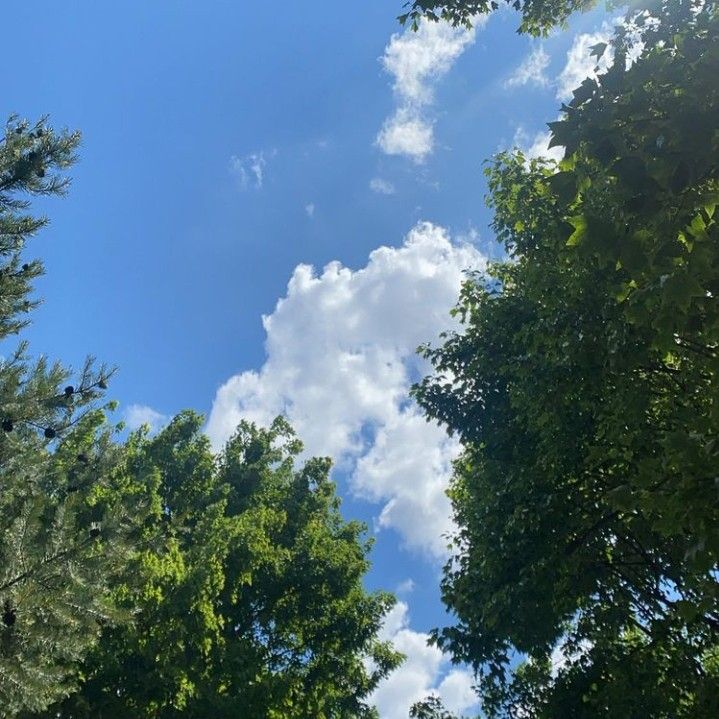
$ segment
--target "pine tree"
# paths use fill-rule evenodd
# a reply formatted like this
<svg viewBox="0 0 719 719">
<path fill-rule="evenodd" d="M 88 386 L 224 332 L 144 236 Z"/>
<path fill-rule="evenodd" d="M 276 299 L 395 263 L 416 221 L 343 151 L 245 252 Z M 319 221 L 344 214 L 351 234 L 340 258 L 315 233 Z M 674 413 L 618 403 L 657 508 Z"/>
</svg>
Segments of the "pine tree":
<svg viewBox="0 0 719 719">
<path fill-rule="evenodd" d="M 78 662 L 95 640 L 102 624 L 118 616 L 109 601 L 108 583 L 127 552 L 123 544 L 129 527 L 122 505 L 128 492 L 110 490 L 122 477 L 116 470 L 120 451 L 111 441 L 112 430 L 98 404 L 112 371 L 88 361 L 75 378 L 69 370 L 42 357 L 31 362 L 25 342 L 13 338 L 28 324 L 28 313 L 38 302 L 30 297 L 32 280 L 43 272 L 42 262 L 24 258 L 25 244 L 48 220 L 29 214 L 29 197 L 41 195 L 64 195 L 69 181 L 63 173 L 73 162 L 80 135 L 64 131 L 55 133 L 44 119 L 33 126 L 12 117 L 0 142 L 0 343 L 0 536 L 0 717 L 12 717 L 24 710 L 39 710 L 71 691 Z"/>
</svg>

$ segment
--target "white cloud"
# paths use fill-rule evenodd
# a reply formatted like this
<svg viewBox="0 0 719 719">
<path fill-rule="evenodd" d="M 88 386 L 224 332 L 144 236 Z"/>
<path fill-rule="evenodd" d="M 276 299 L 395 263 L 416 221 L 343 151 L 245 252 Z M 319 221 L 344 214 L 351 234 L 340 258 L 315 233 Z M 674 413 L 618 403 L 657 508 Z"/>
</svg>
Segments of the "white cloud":
<svg viewBox="0 0 719 719">
<path fill-rule="evenodd" d="M 290 279 L 286 296 L 279 300 L 273 314 L 264 317 L 267 359 L 259 371 L 245 371 L 229 379 L 217 392 L 206 429 L 215 446 L 223 444 L 243 417 L 266 425 L 276 414 L 285 413 L 305 443 L 308 453 L 331 456 L 347 470 L 351 492 L 380 504 L 378 526 L 395 528 L 406 545 L 440 558 L 447 554 L 442 534 L 450 529 L 449 506 L 444 491 L 457 444 L 435 425 L 426 423 L 408 397 L 409 386 L 426 368 L 414 351 L 424 341 L 436 341 L 438 333 L 454 326 L 448 310 L 455 304 L 465 268 L 483 268 L 485 260 L 472 246 L 452 243 L 446 231 L 429 223 L 417 224 L 399 248 L 381 247 L 373 251 L 366 266 L 354 271 L 333 261 L 318 275 L 311 266 L 299 265 Z"/>
<path fill-rule="evenodd" d="M 573 43 L 567 54 L 567 61 L 563 70 L 557 78 L 557 98 L 565 101 L 571 98 L 573 90 L 577 89 L 587 77 L 595 78 L 611 67 L 614 60 L 614 50 L 610 42 L 617 27 L 622 26 L 626 29 L 629 47 L 626 58 L 627 70 L 642 54 L 644 47 L 642 32 L 657 23 L 652 18 L 646 19 L 642 28 L 634 24 L 626 22 L 624 15 L 619 14 L 603 24 L 600 29 L 592 33 L 582 33 L 575 36 Z M 591 48 L 599 43 L 607 43 L 608 45 L 599 60 L 591 54 Z"/>
<path fill-rule="evenodd" d="M 144 425 L 149 425 L 151 432 L 154 432 L 158 430 L 169 421 L 169 417 L 160 413 L 148 406 L 137 404 L 132 404 L 125 410 L 124 417 L 125 424 L 129 430 L 133 431 Z"/>
<path fill-rule="evenodd" d="M 395 589 L 395 594 L 399 594 L 402 595 L 411 593 L 415 587 L 415 583 L 413 579 L 409 578 L 399 583 Z"/>
<path fill-rule="evenodd" d="M 237 178 L 240 189 L 245 190 L 250 188 L 259 189 L 263 187 L 267 158 L 272 158 L 277 154 L 277 150 L 273 150 L 266 156 L 264 151 L 254 152 L 242 157 L 233 155 L 230 159 L 230 171 Z"/>
<path fill-rule="evenodd" d="M 371 178 L 369 185 L 371 190 L 376 193 L 381 194 L 390 195 L 395 193 L 395 186 L 390 182 L 379 177 Z"/>
<path fill-rule="evenodd" d="M 608 42 L 612 34 L 612 28 L 606 23 L 599 31 L 592 33 L 582 33 L 575 36 L 573 43 L 567 54 L 567 63 L 557 78 L 557 98 L 566 101 L 572 97 L 572 92 L 579 87 L 584 80 L 589 77 L 595 78 L 598 74 L 606 71 L 613 61 L 613 51 L 610 45 L 599 60 L 591 54 L 591 48 L 598 43 Z"/>
<path fill-rule="evenodd" d="M 520 126 L 515 133 L 513 144 L 520 149 L 528 160 L 541 158 L 552 159 L 558 161 L 562 159 L 564 155 L 564 147 L 558 146 L 548 147 L 551 137 L 549 130 L 537 132 L 535 135 L 531 136 Z"/>
<path fill-rule="evenodd" d="M 442 699 L 445 707 L 452 713 L 459 714 L 473 706 L 477 703 L 477 697 L 474 689 L 475 681 L 471 673 L 467 670 L 455 669 L 447 674 L 439 685 L 437 692 Z"/>
<path fill-rule="evenodd" d="M 466 231 L 457 234 L 457 241 L 464 243 L 476 244 L 481 240 L 480 233 L 478 229 L 472 225 L 469 225 Z"/>
<path fill-rule="evenodd" d="M 447 73 L 455 61 L 462 53 L 467 45 L 474 41 L 475 35 L 471 30 L 456 28 L 445 22 L 435 22 L 423 21 L 416 32 L 408 29 L 401 34 L 393 34 L 383 56 L 382 61 L 385 70 L 394 76 L 394 90 L 403 101 L 419 104 L 427 104 L 432 101 L 433 83 Z"/>
<path fill-rule="evenodd" d="M 433 149 L 433 123 L 424 117 L 424 110 L 432 104 L 435 85 L 450 69 L 455 61 L 475 39 L 476 29 L 456 28 L 445 22 L 422 21 L 416 33 L 409 28 L 401 34 L 393 34 L 385 50 L 382 60 L 383 68 L 394 77 L 393 87 L 398 103 L 396 111 L 385 121 L 376 141 L 384 153 L 395 155 L 405 155 L 420 163 Z M 484 24 L 484 19 L 479 19 L 479 25 Z"/>
<path fill-rule="evenodd" d="M 505 84 L 508 87 L 516 87 L 531 84 L 546 87 L 549 83 L 549 78 L 546 76 L 545 71 L 549 64 L 550 58 L 548 54 L 541 45 L 535 47 L 519 66 L 514 71 Z"/>
<path fill-rule="evenodd" d="M 385 620 L 381 638 L 392 642 L 396 649 L 407 656 L 404 664 L 383 681 L 375 691 L 372 700 L 379 711 L 381 719 L 406 719 L 411 705 L 431 694 L 439 695 L 446 707 L 452 711 L 459 713 L 469 710 L 476 705 L 476 696 L 472 690 L 472 675 L 468 670 L 456 668 L 446 672 L 450 659 L 436 647 L 428 645 L 429 635 L 415 631 L 409 628 L 409 612 L 407 604 L 399 601 Z"/>
<path fill-rule="evenodd" d="M 567 102 L 575 91 L 587 77 L 594 78 L 606 71 L 613 63 L 614 55 L 612 46 L 609 44 L 599 60 L 592 53 L 592 48 L 599 43 L 609 43 L 614 32 L 613 24 L 623 22 L 623 18 L 614 18 L 611 23 L 605 22 L 600 29 L 592 33 L 580 33 L 575 36 L 568 51 L 565 65 L 555 80 L 557 98 Z M 514 145 L 520 148 L 528 159 L 543 157 L 558 160 L 562 159 L 564 151 L 561 147 L 548 148 L 551 136 L 549 131 L 539 131 L 531 137 L 521 125 L 515 133 Z M 543 74 L 549 59 L 540 47 L 533 52 L 508 81 L 507 85 L 522 84 L 535 80 L 546 84 L 547 81 Z M 633 43 L 627 58 L 627 67 L 637 59 L 643 47 L 640 37 L 634 32 Z M 532 61 L 535 52 L 538 56 Z"/>
<path fill-rule="evenodd" d="M 390 155 L 403 155 L 421 163 L 432 151 L 434 146 L 433 127 L 429 122 L 422 118 L 410 108 L 400 108 L 396 113 L 386 120 L 377 137 L 377 143 L 384 153 Z"/>
<path fill-rule="evenodd" d="M 307 215 L 310 219 L 314 217 L 315 210 L 315 206 L 314 203 L 308 203 L 305 207 L 305 211 Z"/>
<path fill-rule="evenodd" d="M 385 502 L 378 521 L 379 527 L 391 527 L 397 530 L 409 546 L 420 547 L 425 546 L 439 557 L 446 553 L 447 535 L 452 529 L 450 504 L 445 492 L 451 473 L 451 461 L 458 455 L 460 446 L 457 439 L 449 438 L 443 428 L 433 423 L 429 423 L 415 406 L 410 406 L 389 419 L 377 432 L 375 442 L 366 454 L 358 460 L 352 479 L 352 486 L 358 495 L 376 502 Z"/>
</svg>

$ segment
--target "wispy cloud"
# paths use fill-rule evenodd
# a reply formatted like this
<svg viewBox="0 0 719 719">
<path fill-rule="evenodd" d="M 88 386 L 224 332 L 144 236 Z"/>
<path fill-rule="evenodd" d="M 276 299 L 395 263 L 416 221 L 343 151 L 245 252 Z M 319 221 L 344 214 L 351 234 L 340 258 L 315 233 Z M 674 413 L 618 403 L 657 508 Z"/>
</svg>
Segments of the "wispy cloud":
<svg viewBox="0 0 719 719">
<path fill-rule="evenodd" d="M 305 205 L 305 211 L 308 217 L 311 219 L 314 217 L 315 211 L 315 204 L 313 203 L 309 203 Z"/>
<path fill-rule="evenodd" d="M 395 194 L 395 186 L 390 182 L 379 177 L 375 177 L 370 180 L 369 186 L 372 191 L 379 194 L 390 195 Z"/>
<path fill-rule="evenodd" d="M 132 404 L 125 409 L 124 418 L 125 424 L 130 431 L 135 430 L 144 425 L 149 426 L 151 432 L 157 431 L 169 422 L 169 417 L 159 412 L 148 406 L 139 404 Z"/>
<path fill-rule="evenodd" d="M 565 64 L 554 80 L 550 81 L 544 73 L 549 63 L 549 57 L 540 46 L 534 49 L 505 84 L 509 87 L 523 85 L 530 83 L 555 86 L 556 90 L 556 97 L 564 102 L 570 100 L 574 91 L 587 78 L 595 78 L 611 66 L 614 58 L 610 43 L 598 59 L 593 48 L 600 43 L 609 43 L 613 33 L 612 23 L 604 22 L 599 30 L 591 33 L 579 33 L 573 37 L 571 46 L 567 52 Z M 543 158 L 561 160 L 564 154 L 564 147 L 548 147 L 552 135 L 548 129 L 531 134 L 520 124 L 515 133 L 513 144 L 521 150 L 527 159 Z M 641 50 L 641 43 L 636 43 L 627 61 L 632 63 Z"/>
<path fill-rule="evenodd" d="M 547 87 L 551 82 L 545 73 L 550 61 L 550 57 L 541 45 L 537 45 L 515 70 L 505 83 L 505 86 L 510 88 L 528 85 Z"/>
<path fill-rule="evenodd" d="M 245 190 L 252 188 L 259 190 L 263 187 L 268 160 L 276 156 L 277 150 L 273 150 L 268 153 L 264 151 L 257 151 L 241 157 L 234 155 L 230 158 L 230 171 L 237 179 L 240 189 Z"/>
<path fill-rule="evenodd" d="M 409 578 L 399 583 L 395 589 L 395 593 L 401 595 L 409 594 L 414 590 L 415 586 L 415 581 Z"/>
<path fill-rule="evenodd" d="M 394 78 L 393 89 L 398 103 L 394 113 L 386 119 L 376 139 L 376 143 L 385 154 L 406 156 L 420 163 L 432 152 L 434 145 L 433 122 L 426 117 L 426 112 L 433 102 L 435 85 L 450 69 L 456 60 L 475 39 L 476 29 L 456 28 L 447 23 L 423 21 L 416 32 L 408 29 L 401 34 L 393 34 L 381 59 L 384 69 Z M 477 24 L 482 25 L 485 20 L 480 20 Z"/>
</svg>

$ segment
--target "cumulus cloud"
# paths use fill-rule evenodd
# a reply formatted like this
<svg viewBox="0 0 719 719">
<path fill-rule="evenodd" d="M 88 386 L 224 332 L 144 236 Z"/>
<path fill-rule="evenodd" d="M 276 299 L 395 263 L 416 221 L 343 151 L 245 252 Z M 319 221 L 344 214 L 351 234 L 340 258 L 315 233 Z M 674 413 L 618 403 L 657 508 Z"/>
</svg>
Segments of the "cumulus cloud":
<svg viewBox="0 0 719 719">
<path fill-rule="evenodd" d="M 477 704 L 477 697 L 474 688 L 475 683 L 472 675 L 469 671 L 458 669 L 454 669 L 447 674 L 439 685 L 436 693 L 442 698 L 444 705 L 449 711 L 458 715 Z"/>
<path fill-rule="evenodd" d="M 533 49 L 530 53 L 515 70 L 505 83 L 506 86 L 511 88 L 530 84 L 545 87 L 549 84 L 549 78 L 546 76 L 545 71 L 549 64 L 550 58 L 548 54 L 540 44 Z"/>
<path fill-rule="evenodd" d="M 276 150 L 273 150 L 267 154 L 263 151 L 254 152 L 244 156 L 239 156 L 233 155 L 230 159 L 230 171 L 237 180 L 240 189 L 245 190 L 252 188 L 259 189 L 263 187 L 265 172 L 268 160 L 276 155 Z"/>
<path fill-rule="evenodd" d="M 386 120 L 377 137 L 377 143 L 384 153 L 391 155 L 403 155 L 421 163 L 432 151 L 434 146 L 433 125 L 408 108 L 400 108 L 395 114 Z"/>
<path fill-rule="evenodd" d="M 148 425 L 151 432 L 157 431 L 169 421 L 169 417 L 161 413 L 146 405 L 132 404 L 125 410 L 124 417 L 124 421 L 128 429 L 132 431 L 144 425 Z"/>
<path fill-rule="evenodd" d="M 427 369 L 414 352 L 421 343 L 434 340 L 454 323 L 447 312 L 455 305 L 464 270 L 482 268 L 486 261 L 473 246 L 453 243 L 445 229 L 423 222 L 411 230 L 400 247 L 381 247 L 373 251 L 366 266 L 356 271 L 331 262 L 318 274 L 311 266 L 299 265 L 292 274 L 285 297 L 279 300 L 272 314 L 263 318 L 267 359 L 259 371 L 244 371 L 231 378 L 217 391 L 206 429 L 215 446 L 220 446 L 232 433 L 241 417 L 266 425 L 276 414 L 285 413 L 305 443 L 308 453 L 332 456 L 346 470 L 351 492 L 378 504 L 378 526 L 396 529 L 405 545 L 437 558 L 447 555 L 443 534 L 451 529 L 448 501 L 444 492 L 457 445 L 440 427 L 426 422 L 408 396 L 409 385 Z"/>
<path fill-rule="evenodd" d="M 371 178 L 369 185 L 371 190 L 376 193 L 381 194 L 390 195 L 395 193 L 395 189 L 394 185 L 390 182 L 379 177 Z"/>
<path fill-rule="evenodd" d="M 392 642 L 396 649 L 406 655 L 405 663 L 380 684 L 371 699 L 378 709 L 382 719 L 406 719 L 411 705 L 431 694 L 438 695 L 449 710 L 458 713 L 465 712 L 476 705 L 476 695 L 472 689 L 473 677 L 468 670 L 457 668 L 447 671 L 450 659 L 436 647 L 428 644 L 429 635 L 412 630 L 409 625 L 409 609 L 407 604 L 399 601 L 386 618 L 380 638 Z"/>
<path fill-rule="evenodd" d="M 400 34 L 393 34 L 382 58 L 383 66 L 394 78 L 394 90 L 403 101 L 426 104 L 432 101 L 433 84 L 445 74 L 470 43 L 474 42 L 475 34 L 470 30 L 455 27 L 445 22 L 435 22 L 423 21 L 416 32 L 409 29 Z"/>
<path fill-rule="evenodd" d="M 588 77 L 594 78 L 599 74 L 606 71 L 613 61 L 613 52 L 610 45 L 599 60 L 591 54 L 593 46 L 599 43 L 607 43 L 611 37 L 613 29 L 606 23 L 599 31 L 592 33 L 583 33 L 576 35 L 568 52 L 565 66 L 557 78 L 557 98 L 564 101 L 570 99 L 574 90 Z"/>
<path fill-rule="evenodd" d="M 459 440 L 447 437 L 446 432 L 434 423 L 428 423 L 415 406 L 410 406 L 392 417 L 378 430 L 373 444 L 367 453 L 358 460 L 352 479 L 353 490 L 360 496 L 375 502 L 385 502 L 378 520 L 378 526 L 395 528 L 409 545 L 419 547 L 426 546 L 438 557 L 446 552 L 446 535 L 452 528 L 450 504 L 445 492 L 451 473 L 451 462 L 459 452 Z"/>
<path fill-rule="evenodd" d="M 456 60 L 475 39 L 476 29 L 456 28 L 445 22 L 422 21 L 416 33 L 409 28 L 400 34 L 392 35 L 381 60 L 384 68 L 394 79 L 393 88 L 397 101 L 397 107 L 393 115 L 386 119 L 376 139 L 377 144 L 384 153 L 392 155 L 406 155 L 417 162 L 421 162 L 434 150 L 433 123 L 425 117 L 425 111 L 432 105 L 435 85 L 450 69 Z M 478 24 L 483 24 L 484 18 Z"/>
</svg>

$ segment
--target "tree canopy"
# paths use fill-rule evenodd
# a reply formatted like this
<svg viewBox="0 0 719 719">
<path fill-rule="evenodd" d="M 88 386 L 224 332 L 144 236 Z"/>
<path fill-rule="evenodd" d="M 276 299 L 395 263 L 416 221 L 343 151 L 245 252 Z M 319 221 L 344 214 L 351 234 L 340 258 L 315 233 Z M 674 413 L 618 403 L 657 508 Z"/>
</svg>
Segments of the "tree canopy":
<svg viewBox="0 0 719 719">
<path fill-rule="evenodd" d="M 486 167 L 494 230 L 508 256 L 466 280 L 455 313 L 462 327 L 421 350 L 434 370 L 412 390 L 429 419 L 441 421 L 463 443 L 449 491 L 457 527 L 440 589 L 453 623 L 434 632 L 433 642 L 475 670 L 486 717 L 711 719 L 719 715 L 719 226 L 719 6 L 715 0 L 637 0 L 609 42 L 591 48 L 596 58 L 612 53 L 608 70 L 583 82 L 551 127 L 551 145 L 564 148 L 563 160 L 528 159 L 520 152 L 501 152 Z M 80 136 L 11 118 L 0 141 L 0 597 L 0 717 L 72 719 L 176 718 L 379 719 L 370 701 L 373 690 L 402 660 L 379 635 L 394 597 L 364 588 L 371 544 L 363 524 L 343 519 L 328 458 L 304 457 L 302 444 L 282 417 L 265 429 L 244 421 L 220 452 L 213 451 L 197 413 L 184 411 L 154 437 L 146 427 L 120 439 L 106 415 L 116 407 L 103 399 L 112 370 L 89 359 L 78 373 L 30 353 L 26 342 L 16 342 L 37 302 L 30 293 L 43 264 L 25 257 L 27 240 L 47 223 L 30 212 L 31 197 L 63 195 Z M 410 0 L 399 19 L 416 27 L 421 18 L 469 26 L 478 15 L 499 9 L 499 2 L 480 0 Z M 542 35 L 593 0 L 516 0 L 523 32 Z M 435 695 L 411 708 L 414 719 L 455 719 Z"/>
<path fill-rule="evenodd" d="M 40 709 L 73 689 L 76 663 L 98 637 L 101 624 L 120 619 L 109 594 L 113 576 L 123 565 L 132 516 L 138 509 L 137 498 L 125 493 L 115 481 L 114 469 L 118 452 L 101 408 L 97 405 L 111 373 L 106 367 L 95 368 L 90 359 L 78 374 L 42 357 L 31 362 L 26 342 L 11 346 L 12 336 L 22 331 L 36 302 L 30 297 L 31 281 L 42 273 L 42 262 L 24 258 L 26 240 L 47 223 L 29 213 L 29 196 L 62 195 L 68 183 L 64 171 L 72 164 L 79 137 L 76 133 L 55 132 L 44 120 L 34 125 L 11 118 L 0 141 L 0 340 L 4 341 L 0 375 L 0 716 L 14 716 L 23 709 Z"/>
<path fill-rule="evenodd" d="M 519 153 L 501 153 L 487 169 L 495 230 L 510 258 L 466 282 L 456 313 L 465 327 L 437 348 L 424 348 L 436 371 L 414 390 L 429 416 L 440 420 L 464 442 L 450 492 L 459 529 L 442 584 L 443 598 L 458 622 L 435 633 L 438 644 L 478 669 L 485 708 L 490 716 L 585 717 L 712 717 L 719 711 L 719 497 L 716 477 L 719 419 L 719 234 L 715 212 L 719 197 L 719 84 L 719 21 L 716 3 L 668 2 L 634 18 L 634 27 L 619 27 L 613 43 L 614 63 L 603 76 L 585 80 L 552 128 L 552 143 L 566 148 L 563 162 L 528 161 Z M 629 49 L 639 38 L 645 45 L 640 59 L 629 62 Z M 513 672 L 518 655 L 528 659 Z"/>
<path fill-rule="evenodd" d="M 374 686 L 399 662 L 400 656 L 376 638 L 382 619 L 395 600 L 386 593 L 367 593 L 362 584 L 369 546 L 361 523 L 342 520 L 333 484 L 328 479 L 330 460 L 313 457 L 297 468 L 294 462 L 302 447 L 285 421 L 279 418 L 267 431 L 244 422 L 219 456 L 213 455 L 198 415 L 186 411 L 153 439 L 138 431 L 127 443 L 126 472 L 146 486 L 154 510 L 143 526 L 149 548 L 137 553 L 116 592 L 122 606 L 135 613 L 133 623 L 108 628 L 82 668 L 85 679 L 78 693 L 47 711 L 47 717 L 238 717 L 353 719 L 377 717 L 366 701 Z"/>
<path fill-rule="evenodd" d="M 434 22 L 442 20 L 457 26 L 471 27 L 477 17 L 499 10 L 503 4 L 519 12 L 521 16 L 519 32 L 535 35 L 545 35 L 553 28 L 564 23 L 572 13 L 589 9 L 597 5 L 597 0 L 410 0 L 404 4 L 404 11 L 397 17 L 402 24 L 408 24 L 416 29 L 422 19 Z"/>
</svg>

